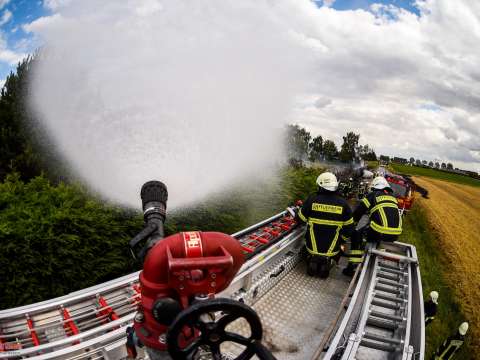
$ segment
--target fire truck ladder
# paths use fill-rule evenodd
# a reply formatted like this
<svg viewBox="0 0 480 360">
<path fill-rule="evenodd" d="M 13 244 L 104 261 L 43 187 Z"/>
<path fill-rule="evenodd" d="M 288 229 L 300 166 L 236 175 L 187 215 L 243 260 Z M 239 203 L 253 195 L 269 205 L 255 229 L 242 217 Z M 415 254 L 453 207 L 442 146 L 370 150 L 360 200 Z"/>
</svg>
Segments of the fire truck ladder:
<svg viewBox="0 0 480 360">
<path fill-rule="evenodd" d="M 89 288 L 77 291 L 58 298 L 16 308 L 0 310 L 0 358 L 18 359 L 33 357 L 37 359 L 74 359 L 78 358 L 101 359 L 119 359 L 124 348 L 116 343 L 125 341 L 125 327 L 132 322 L 141 296 L 138 278 L 139 271 Z M 232 235 L 240 242 L 246 260 L 237 277 L 239 281 L 234 282 L 239 288 L 243 283 L 243 278 L 258 272 L 267 259 L 277 258 L 288 251 L 299 240 L 304 231 L 304 227 L 297 227 L 293 218 L 285 211 Z M 120 349 L 118 354 L 114 351 Z M 271 262 L 276 266 L 277 262 Z"/>
<path fill-rule="evenodd" d="M 417 259 L 415 248 L 409 245 L 400 243 L 388 243 L 378 247 L 371 245 L 367 250 L 367 254 L 357 287 L 353 295 L 348 310 L 324 359 L 359 360 L 406 360 L 423 359 L 423 342 L 418 340 L 423 339 L 424 329 L 423 298 Z"/>
</svg>

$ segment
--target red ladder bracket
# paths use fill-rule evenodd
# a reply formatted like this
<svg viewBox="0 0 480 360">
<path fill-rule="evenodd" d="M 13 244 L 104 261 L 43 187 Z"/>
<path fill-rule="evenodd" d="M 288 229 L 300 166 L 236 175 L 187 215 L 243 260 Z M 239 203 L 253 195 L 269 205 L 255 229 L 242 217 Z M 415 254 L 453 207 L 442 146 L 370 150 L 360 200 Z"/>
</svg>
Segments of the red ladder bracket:
<svg viewBox="0 0 480 360">
<path fill-rule="evenodd" d="M 33 322 L 29 316 L 30 315 L 26 314 L 27 324 L 28 327 L 30 331 L 30 335 L 34 345 L 35 346 L 41 345 L 40 344 L 36 331 L 34 329 Z"/>
<path fill-rule="evenodd" d="M 68 310 L 62 306 L 61 305 L 62 318 L 63 316 L 64 323 L 63 325 L 67 336 L 71 336 L 79 334 L 79 331 L 73 320 L 72 321 L 71 316 Z M 80 342 L 75 340 L 74 344 L 78 344 Z M 68 329 L 69 330 L 71 331 L 69 333 Z"/>
</svg>

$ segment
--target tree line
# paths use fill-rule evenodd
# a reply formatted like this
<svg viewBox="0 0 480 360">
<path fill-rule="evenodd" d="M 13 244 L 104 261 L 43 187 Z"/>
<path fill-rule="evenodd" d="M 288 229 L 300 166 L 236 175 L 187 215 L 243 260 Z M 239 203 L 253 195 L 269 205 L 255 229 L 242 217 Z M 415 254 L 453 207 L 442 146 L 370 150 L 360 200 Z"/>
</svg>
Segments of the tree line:
<svg viewBox="0 0 480 360">
<path fill-rule="evenodd" d="M 376 161 L 377 157 L 373 148 L 368 145 L 359 145 L 360 135 L 353 132 L 348 132 L 343 138 L 343 142 L 339 150 L 333 140 L 325 139 L 320 135 L 314 136 L 304 128 L 296 124 L 291 124 L 286 126 L 285 137 L 285 142 L 287 151 L 287 155 L 290 163 L 296 163 L 308 160 L 312 162 L 319 161 L 332 161 L 351 162 L 357 159 L 362 159 L 368 161 Z"/>
<path fill-rule="evenodd" d="M 382 161 L 389 162 L 391 161 L 403 164 L 408 164 L 417 166 L 421 166 L 439 169 L 446 170 L 454 170 L 454 167 L 452 163 L 439 162 L 427 161 L 428 160 L 415 159 L 414 157 L 410 157 L 410 159 L 403 158 L 399 157 L 392 157 L 384 155 L 380 155 L 379 159 Z"/>
</svg>

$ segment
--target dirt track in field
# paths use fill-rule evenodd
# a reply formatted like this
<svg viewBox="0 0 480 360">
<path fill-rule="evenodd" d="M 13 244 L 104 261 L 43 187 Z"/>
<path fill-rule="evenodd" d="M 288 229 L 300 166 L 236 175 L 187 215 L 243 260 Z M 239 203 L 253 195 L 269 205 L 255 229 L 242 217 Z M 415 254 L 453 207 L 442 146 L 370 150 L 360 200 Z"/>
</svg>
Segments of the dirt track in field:
<svg viewBox="0 0 480 360">
<path fill-rule="evenodd" d="M 440 246 L 449 262 L 450 269 L 446 269 L 447 282 L 455 291 L 463 310 L 471 326 L 471 336 L 474 346 L 480 346 L 480 187 L 474 187 L 438 180 L 420 177 L 415 177 L 414 181 L 429 191 L 429 199 L 421 199 L 420 203 L 427 211 L 429 220 L 438 233 Z"/>
</svg>

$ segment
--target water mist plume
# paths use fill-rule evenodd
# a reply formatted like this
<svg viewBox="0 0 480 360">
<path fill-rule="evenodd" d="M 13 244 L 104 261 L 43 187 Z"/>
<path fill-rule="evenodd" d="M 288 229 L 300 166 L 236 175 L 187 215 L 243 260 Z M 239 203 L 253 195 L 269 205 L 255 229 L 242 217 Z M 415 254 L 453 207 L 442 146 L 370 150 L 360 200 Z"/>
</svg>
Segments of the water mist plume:
<svg viewBox="0 0 480 360">
<path fill-rule="evenodd" d="M 305 64 L 303 50 L 284 23 L 287 12 L 280 1 L 275 4 L 267 0 L 235 1 L 121 1 L 113 0 L 97 1 L 84 0 L 58 2 L 55 15 L 30 27 L 44 41 L 45 47 L 36 66 L 31 88 L 32 95 L 31 104 L 41 123 L 51 134 L 58 148 L 81 179 L 104 196 L 114 201 L 138 207 L 138 192 L 143 182 L 154 178 L 168 184 L 170 196 L 169 206 L 183 205 L 244 176 L 260 171 L 277 160 L 281 154 L 279 131 L 287 120 L 293 99 L 300 87 Z"/>
</svg>

